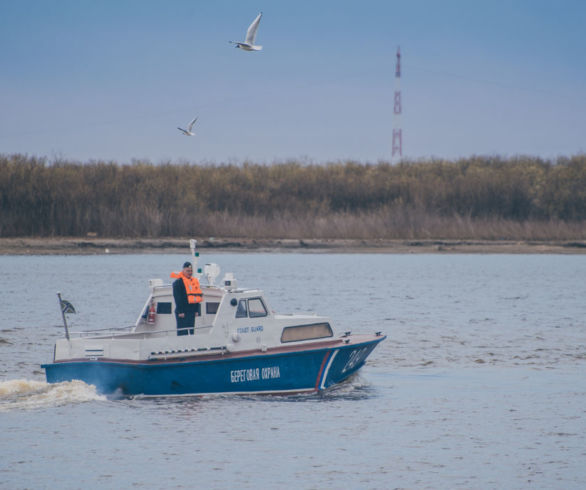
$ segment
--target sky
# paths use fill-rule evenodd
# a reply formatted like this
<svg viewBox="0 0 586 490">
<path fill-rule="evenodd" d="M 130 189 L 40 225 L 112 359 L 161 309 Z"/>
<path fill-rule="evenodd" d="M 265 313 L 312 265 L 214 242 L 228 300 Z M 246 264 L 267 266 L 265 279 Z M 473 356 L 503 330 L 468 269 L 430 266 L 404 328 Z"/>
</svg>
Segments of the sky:
<svg viewBox="0 0 586 490">
<path fill-rule="evenodd" d="M 475 155 L 529 155 L 548 159 L 586 153 L 586 2 L 582 0 L 395 0 L 325 1 L 75 0 L 0 0 L 0 154 L 20 153 L 55 160 L 178 163 L 220 164 L 250 162 L 267 164 L 296 160 L 321 163 L 352 160 L 367 163 L 391 161 L 396 49 L 400 46 L 402 57 L 401 89 L 402 109 L 401 119 L 403 159 L 457 158 Z M 256 40 L 264 50 L 249 53 L 235 48 L 227 41 L 243 41 L 248 26 L 261 10 L 263 14 Z M 178 130 L 197 115 L 196 136 L 184 137 Z"/>
</svg>

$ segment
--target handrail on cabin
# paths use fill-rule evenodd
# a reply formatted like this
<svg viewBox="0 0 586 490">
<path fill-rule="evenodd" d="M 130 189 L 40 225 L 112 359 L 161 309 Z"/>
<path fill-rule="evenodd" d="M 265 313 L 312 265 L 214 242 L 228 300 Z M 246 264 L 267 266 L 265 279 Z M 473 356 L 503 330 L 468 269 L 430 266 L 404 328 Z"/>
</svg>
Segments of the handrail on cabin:
<svg viewBox="0 0 586 490">
<path fill-rule="evenodd" d="M 192 330 L 190 327 L 179 329 L 174 328 L 166 330 L 142 331 L 138 332 L 134 331 L 135 325 L 131 325 L 126 327 L 118 327 L 102 329 L 83 331 L 70 332 L 71 337 L 83 338 L 93 336 L 98 336 L 102 338 L 109 336 L 113 338 L 117 336 L 116 334 L 126 331 L 125 335 L 136 337 L 141 337 L 146 338 L 154 336 L 176 336 L 178 331 Z M 192 327 L 196 330 L 208 329 L 213 325 L 196 326 Z M 106 335 L 111 331 L 113 335 Z"/>
</svg>

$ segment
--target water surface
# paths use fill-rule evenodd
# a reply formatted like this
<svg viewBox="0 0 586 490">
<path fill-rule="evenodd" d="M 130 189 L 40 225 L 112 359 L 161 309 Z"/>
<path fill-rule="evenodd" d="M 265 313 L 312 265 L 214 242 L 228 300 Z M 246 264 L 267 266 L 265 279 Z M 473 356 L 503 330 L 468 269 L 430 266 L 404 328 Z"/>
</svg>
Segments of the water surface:
<svg viewBox="0 0 586 490">
<path fill-rule="evenodd" d="M 360 374 L 338 388 L 319 395 L 283 397 L 201 397 L 111 400 L 96 394 L 92 387 L 79 383 L 46 384 L 39 364 L 51 360 L 54 341 L 64 335 L 55 292 L 59 291 L 76 306 L 79 314 L 69 317 L 74 329 L 128 325 L 135 321 L 146 298 L 148 278 L 165 278 L 185 260 L 186 255 L 0 256 L 2 311 L 0 326 L 0 488 L 34 488 L 131 487 L 144 488 L 280 488 L 287 486 L 302 488 L 580 488 L 586 487 L 586 383 L 584 373 L 586 357 L 586 256 L 545 255 L 225 254 L 203 255 L 202 262 L 218 262 L 224 271 L 233 271 L 241 286 L 263 287 L 272 310 L 285 313 L 313 311 L 330 316 L 337 331 L 371 332 L 381 330 L 389 336 L 374 352 Z"/>
</svg>

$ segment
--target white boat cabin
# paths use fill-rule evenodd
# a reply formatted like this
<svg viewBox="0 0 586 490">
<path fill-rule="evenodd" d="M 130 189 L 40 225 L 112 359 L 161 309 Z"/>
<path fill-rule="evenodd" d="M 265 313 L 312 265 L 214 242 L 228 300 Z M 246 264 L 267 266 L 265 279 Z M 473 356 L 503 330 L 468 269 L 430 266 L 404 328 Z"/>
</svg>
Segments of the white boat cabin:
<svg viewBox="0 0 586 490">
<path fill-rule="evenodd" d="M 274 314 L 260 289 L 240 289 L 231 273 L 226 274 L 220 287 L 214 284 L 220 268 L 215 264 L 207 264 L 203 270 L 209 284 L 201 286 L 203 295 L 200 315 L 196 316 L 194 335 L 178 335 L 174 311 L 175 307 L 171 284 L 164 284 L 161 279 L 149 280 L 150 294 L 135 324 L 126 328 L 86 332 L 71 333 L 70 338 L 57 340 L 55 351 L 55 361 L 77 359 L 95 359 L 102 358 L 127 360 L 167 359 L 224 353 L 250 351 L 265 352 L 272 349 L 304 343 L 328 340 L 334 336 L 328 317 L 313 315 L 286 315 Z"/>
</svg>

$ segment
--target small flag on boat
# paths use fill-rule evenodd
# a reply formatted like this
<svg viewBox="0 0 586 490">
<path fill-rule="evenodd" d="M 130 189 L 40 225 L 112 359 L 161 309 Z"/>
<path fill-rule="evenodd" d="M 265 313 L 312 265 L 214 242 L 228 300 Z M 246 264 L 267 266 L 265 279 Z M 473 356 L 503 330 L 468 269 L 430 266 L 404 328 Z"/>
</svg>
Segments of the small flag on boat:
<svg viewBox="0 0 586 490">
<path fill-rule="evenodd" d="M 75 314 L 76 312 L 74 307 L 70 302 L 66 300 L 60 299 L 60 301 L 61 309 L 64 314 L 68 313 L 72 313 Z"/>
</svg>

